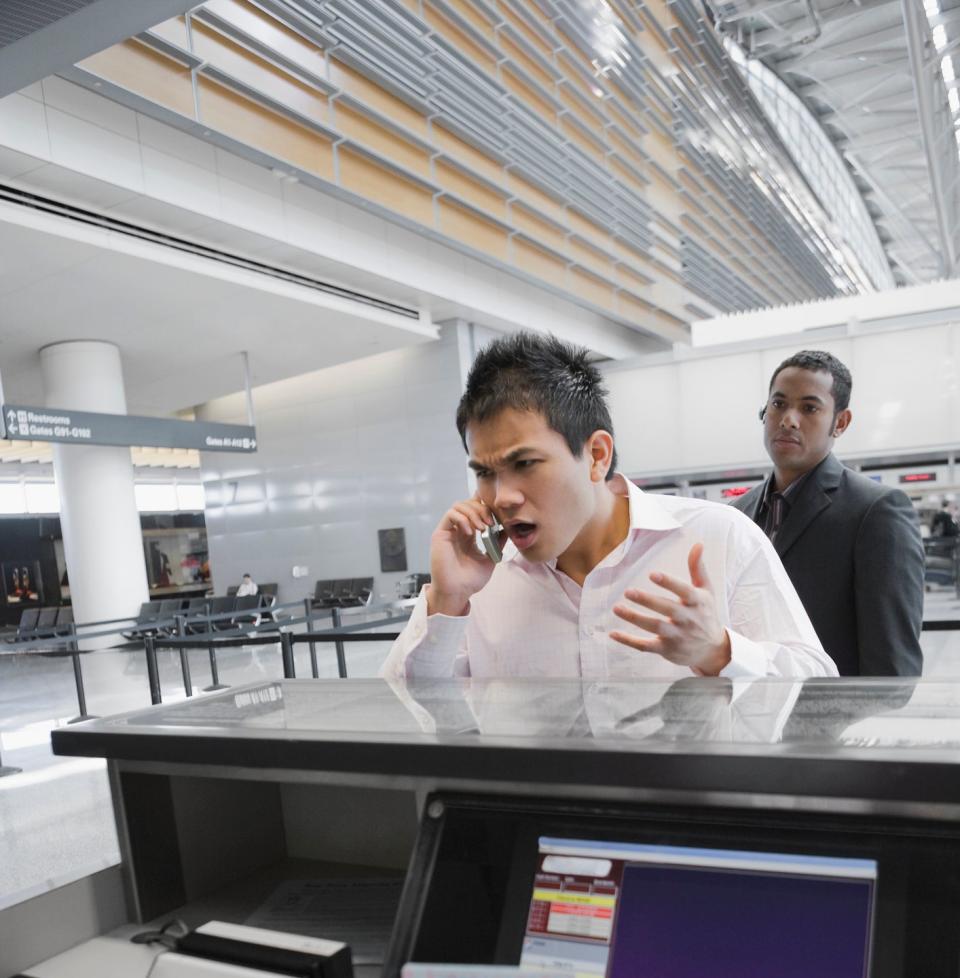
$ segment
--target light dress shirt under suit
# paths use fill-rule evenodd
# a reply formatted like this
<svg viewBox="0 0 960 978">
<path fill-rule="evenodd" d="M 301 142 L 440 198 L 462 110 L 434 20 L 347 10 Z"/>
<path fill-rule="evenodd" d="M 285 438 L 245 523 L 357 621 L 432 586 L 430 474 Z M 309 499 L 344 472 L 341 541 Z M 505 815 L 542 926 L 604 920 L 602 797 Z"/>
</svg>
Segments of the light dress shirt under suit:
<svg viewBox="0 0 960 978">
<path fill-rule="evenodd" d="M 728 677 L 777 676 L 796 678 L 838 675 L 833 661 L 826 655 L 779 559 L 764 533 L 750 520 L 731 507 L 696 499 L 646 494 L 618 474 L 610 488 L 629 497 L 630 527 L 626 539 L 589 573 L 582 588 L 556 568 L 556 560 L 534 564 L 511 546 L 486 586 L 472 597 L 466 616 L 427 615 L 426 595 L 422 591 L 408 623 L 392 648 L 380 675 L 400 679 L 469 676 L 477 678 L 580 677 L 588 679 L 679 678 L 693 674 L 689 667 L 677 665 L 656 654 L 633 650 L 609 638 L 609 631 L 635 629 L 612 613 L 627 588 L 634 587 L 676 599 L 675 595 L 652 584 L 648 575 L 657 570 L 689 582 L 688 553 L 696 542 L 704 543 L 703 559 L 721 620 L 730 637 L 732 658 L 721 674 Z"/>
</svg>

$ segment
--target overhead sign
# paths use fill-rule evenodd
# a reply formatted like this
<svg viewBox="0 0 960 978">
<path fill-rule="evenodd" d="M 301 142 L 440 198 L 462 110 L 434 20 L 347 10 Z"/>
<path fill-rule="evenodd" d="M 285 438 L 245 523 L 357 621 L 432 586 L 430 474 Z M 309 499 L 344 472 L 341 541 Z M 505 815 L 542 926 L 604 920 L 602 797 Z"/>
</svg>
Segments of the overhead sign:
<svg viewBox="0 0 960 978">
<path fill-rule="evenodd" d="M 898 481 L 902 484 L 920 483 L 937 481 L 937 472 L 916 472 L 914 473 L 901 474 Z"/>
<path fill-rule="evenodd" d="M 173 448 L 228 452 L 253 452 L 257 449 L 256 430 L 251 426 L 162 418 L 98 413 L 4 404 L 2 408 L 2 436 L 12 440 L 94 445 Z"/>
</svg>

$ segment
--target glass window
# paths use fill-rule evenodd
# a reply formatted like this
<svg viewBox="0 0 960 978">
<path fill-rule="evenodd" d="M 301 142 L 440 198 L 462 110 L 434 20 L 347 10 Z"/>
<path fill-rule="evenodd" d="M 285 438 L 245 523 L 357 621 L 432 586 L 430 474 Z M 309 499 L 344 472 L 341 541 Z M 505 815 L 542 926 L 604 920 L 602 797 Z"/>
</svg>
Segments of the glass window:
<svg viewBox="0 0 960 978">
<path fill-rule="evenodd" d="M 59 493 L 54 482 L 26 482 L 24 488 L 27 511 L 32 514 L 48 514 L 59 513 L 60 509 Z"/>
<path fill-rule="evenodd" d="M 24 514 L 27 510 L 23 485 L 19 482 L 0 482 L 0 514 Z"/>
<path fill-rule="evenodd" d="M 203 511 L 205 507 L 204 489 L 202 485 L 178 485 L 176 487 L 176 491 L 179 509 L 186 511 Z"/>
<path fill-rule="evenodd" d="M 178 510 L 178 503 L 176 490 L 174 484 L 135 484 L 135 490 L 137 509 L 141 512 L 172 512 Z"/>
<path fill-rule="evenodd" d="M 757 60 L 750 60 L 736 44 L 727 39 L 724 43 L 731 60 L 738 66 L 752 92 L 793 159 L 813 195 L 812 208 L 797 197 L 797 202 L 809 222 L 819 229 L 826 246 L 847 269 L 854 280 L 860 280 L 865 287 L 890 288 L 895 284 L 885 252 L 863 199 L 844 160 L 819 124 L 799 99 L 776 75 Z M 843 246 L 840 250 L 833 247 L 834 242 Z M 824 214 L 813 213 L 821 207 Z"/>
</svg>

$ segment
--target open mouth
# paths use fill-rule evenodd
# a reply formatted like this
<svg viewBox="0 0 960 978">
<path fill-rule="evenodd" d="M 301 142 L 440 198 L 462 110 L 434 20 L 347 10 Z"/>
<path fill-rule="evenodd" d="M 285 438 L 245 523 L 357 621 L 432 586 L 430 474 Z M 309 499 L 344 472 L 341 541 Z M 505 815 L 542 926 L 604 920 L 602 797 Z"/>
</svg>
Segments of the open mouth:
<svg viewBox="0 0 960 978">
<path fill-rule="evenodd" d="M 507 525 L 508 536 L 518 549 L 522 550 L 530 546 L 535 539 L 537 528 L 536 524 L 527 522 L 520 521 Z"/>
</svg>

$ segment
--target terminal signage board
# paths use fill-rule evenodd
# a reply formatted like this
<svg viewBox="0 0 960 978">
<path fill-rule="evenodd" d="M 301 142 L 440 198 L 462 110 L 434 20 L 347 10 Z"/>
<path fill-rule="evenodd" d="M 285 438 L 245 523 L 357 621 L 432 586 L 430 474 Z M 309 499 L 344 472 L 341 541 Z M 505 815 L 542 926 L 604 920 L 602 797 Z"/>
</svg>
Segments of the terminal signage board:
<svg viewBox="0 0 960 978">
<path fill-rule="evenodd" d="M 9 404 L 2 405 L 2 435 L 10 440 L 50 442 L 68 444 L 172 448 L 227 452 L 254 452 L 257 446 L 256 429 L 252 426 L 163 418 L 109 414 Z"/>
</svg>

